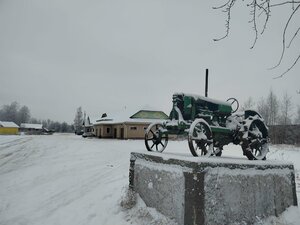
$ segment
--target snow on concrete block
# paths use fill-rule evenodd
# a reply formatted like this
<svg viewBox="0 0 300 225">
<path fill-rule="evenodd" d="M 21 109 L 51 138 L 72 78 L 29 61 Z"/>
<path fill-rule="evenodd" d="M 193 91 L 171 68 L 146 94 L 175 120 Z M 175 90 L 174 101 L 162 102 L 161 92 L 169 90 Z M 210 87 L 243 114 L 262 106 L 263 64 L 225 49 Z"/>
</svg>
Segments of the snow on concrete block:
<svg viewBox="0 0 300 225">
<path fill-rule="evenodd" d="M 146 154 L 132 152 L 131 156 L 130 177 L 129 181 L 130 185 L 141 197 L 148 207 L 153 207 L 166 216 L 177 221 L 178 224 L 195 225 L 253 224 L 259 220 L 271 216 L 278 216 L 288 207 L 297 205 L 297 200 L 293 165 L 289 163 L 273 161 L 251 161 L 240 159 L 228 159 L 214 157 L 210 158 L 198 158 L 178 156 L 165 154 L 151 153 Z"/>
</svg>

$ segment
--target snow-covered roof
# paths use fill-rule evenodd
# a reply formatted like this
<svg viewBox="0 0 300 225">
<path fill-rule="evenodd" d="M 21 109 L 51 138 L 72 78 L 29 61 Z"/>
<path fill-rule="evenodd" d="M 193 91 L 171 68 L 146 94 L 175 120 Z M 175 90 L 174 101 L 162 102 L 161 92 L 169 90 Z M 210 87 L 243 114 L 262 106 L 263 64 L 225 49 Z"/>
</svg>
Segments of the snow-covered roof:
<svg viewBox="0 0 300 225">
<path fill-rule="evenodd" d="M 33 129 L 42 129 L 43 127 L 43 125 L 41 124 L 35 124 L 25 123 L 21 123 L 20 127 L 22 128 Z"/>
<path fill-rule="evenodd" d="M 106 120 L 100 121 L 94 124 L 94 125 L 103 124 L 115 124 L 132 123 L 141 123 L 139 124 L 147 123 L 162 122 L 166 120 L 154 119 L 130 119 L 130 118 L 126 120 Z"/>
<path fill-rule="evenodd" d="M 91 124 L 97 123 L 96 122 L 98 118 L 93 117 L 89 117 L 90 121 L 90 125 Z"/>
<path fill-rule="evenodd" d="M 101 124 L 111 124 L 130 123 L 147 123 L 160 122 L 164 121 L 163 119 L 159 119 L 143 118 L 129 118 L 131 117 L 142 111 L 149 111 L 154 112 L 154 110 L 153 109 L 149 110 L 144 107 L 144 109 L 140 110 L 133 111 L 125 109 L 116 113 L 107 113 L 107 117 L 101 118 L 98 119 L 94 125 Z M 161 112 L 163 111 L 159 111 L 157 112 Z"/>
<path fill-rule="evenodd" d="M 91 126 L 92 124 L 88 115 L 83 122 L 83 125 L 87 127 L 87 126 Z"/>
<path fill-rule="evenodd" d="M 90 117 L 91 116 L 87 116 L 87 117 L 83 123 L 84 126 L 87 127 L 94 126 L 92 125 L 98 122 L 102 119 L 105 119 L 103 118 L 102 118 L 94 116 Z"/>
<path fill-rule="evenodd" d="M 4 121 L 0 121 L 0 125 L 1 127 L 12 128 L 19 128 L 19 126 L 13 122 Z"/>
</svg>

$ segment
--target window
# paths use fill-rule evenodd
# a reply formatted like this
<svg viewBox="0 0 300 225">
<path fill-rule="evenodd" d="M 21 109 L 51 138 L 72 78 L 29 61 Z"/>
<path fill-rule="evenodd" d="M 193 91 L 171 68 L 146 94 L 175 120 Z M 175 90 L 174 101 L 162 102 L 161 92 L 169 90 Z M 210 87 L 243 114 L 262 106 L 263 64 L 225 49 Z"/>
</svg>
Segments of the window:
<svg viewBox="0 0 300 225">
<path fill-rule="evenodd" d="M 110 133 L 110 128 L 108 128 L 106 129 L 107 133 Z"/>
<path fill-rule="evenodd" d="M 131 128 L 130 126 L 130 130 L 137 130 L 137 127 L 132 126 Z"/>
</svg>

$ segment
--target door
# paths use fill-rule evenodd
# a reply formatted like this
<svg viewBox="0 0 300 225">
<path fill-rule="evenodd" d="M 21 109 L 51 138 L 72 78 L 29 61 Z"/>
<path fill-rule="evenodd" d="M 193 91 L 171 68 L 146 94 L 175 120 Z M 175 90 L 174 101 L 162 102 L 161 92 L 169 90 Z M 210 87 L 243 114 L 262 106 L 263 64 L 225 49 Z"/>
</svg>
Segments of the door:
<svg viewBox="0 0 300 225">
<path fill-rule="evenodd" d="M 119 138 L 124 139 L 124 128 L 121 128 L 121 132 L 119 133 L 121 133 L 121 137 Z"/>
<path fill-rule="evenodd" d="M 113 138 L 117 138 L 117 128 L 114 128 Z"/>
</svg>

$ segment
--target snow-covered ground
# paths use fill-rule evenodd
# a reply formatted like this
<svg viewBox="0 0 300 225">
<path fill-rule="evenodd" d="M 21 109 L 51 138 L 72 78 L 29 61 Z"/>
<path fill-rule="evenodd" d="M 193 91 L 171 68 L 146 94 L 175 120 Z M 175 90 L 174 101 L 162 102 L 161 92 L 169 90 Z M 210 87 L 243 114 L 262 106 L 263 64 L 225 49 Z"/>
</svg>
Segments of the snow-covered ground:
<svg viewBox="0 0 300 225">
<path fill-rule="evenodd" d="M 146 152 L 143 140 L 119 140 L 97 139 L 87 139 L 70 134 L 68 135 L 34 136 L 0 136 L 0 225 L 94 225 L 161 224 L 174 224 L 174 222 L 163 217 L 153 209 L 147 208 L 139 198 L 137 206 L 130 210 L 125 210 L 120 207 L 120 203 L 128 185 L 129 161 L 130 152 L 134 151 L 141 152 Z M 270 147 L 269 160 L 285 160 L 293 162 L 296 170 L 297 194 L 299 200 L 300 194 L 300 147 L 276 145 Z M 279 218 L 270 218 L 257 224 L 300 225 L 300 213 L 298 207 L 291 207 Z M 187 141 L 170 141 L 165 151 L 167 153 L 184 155 L 192 157 L 188 149 Z M 229 145 L 224 151 L 223 157 L 237 157 L 245 159 L 239 146 Z"/>
</svg>

